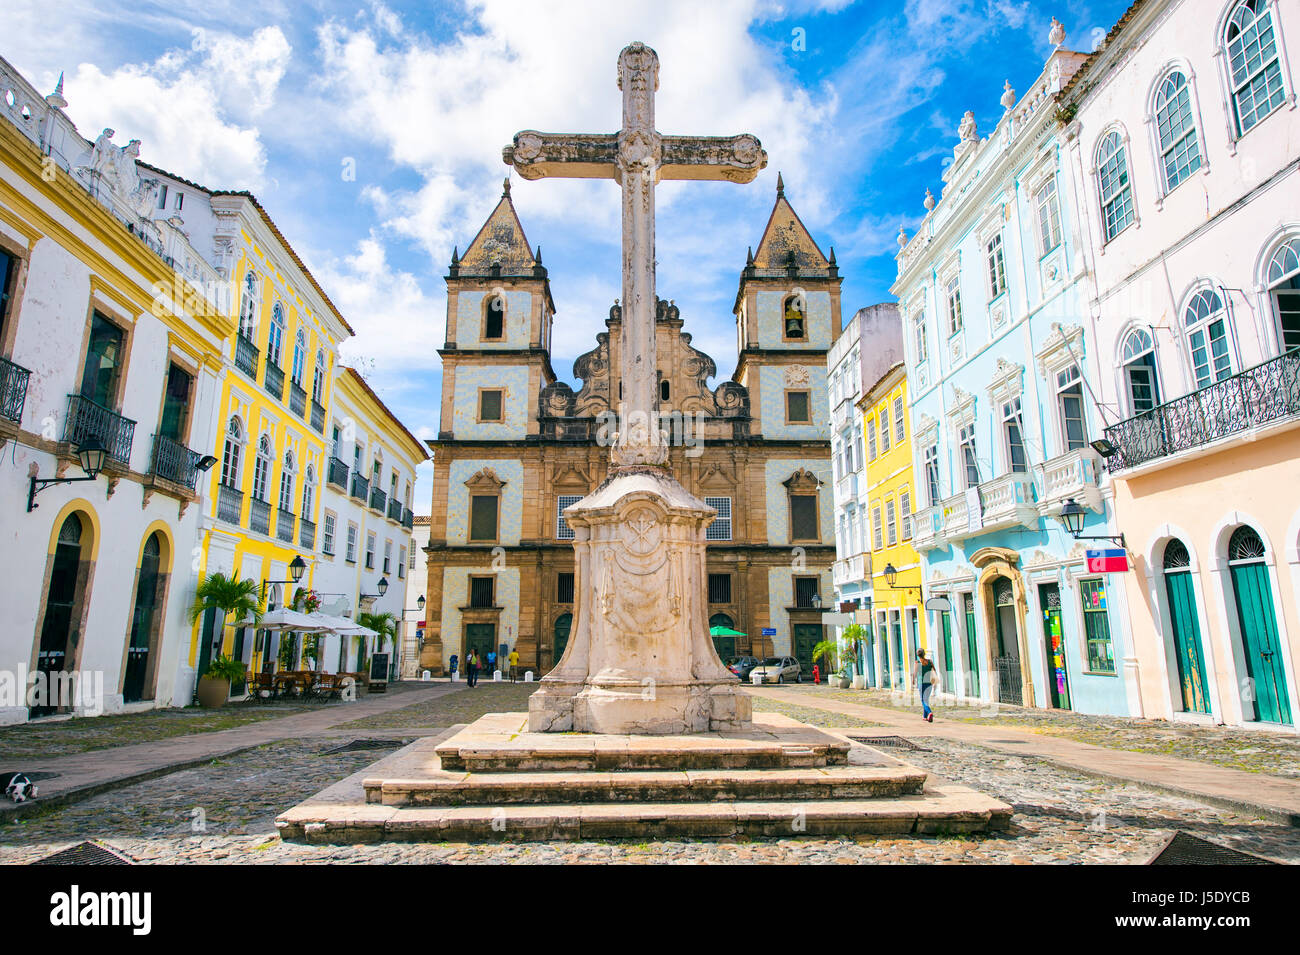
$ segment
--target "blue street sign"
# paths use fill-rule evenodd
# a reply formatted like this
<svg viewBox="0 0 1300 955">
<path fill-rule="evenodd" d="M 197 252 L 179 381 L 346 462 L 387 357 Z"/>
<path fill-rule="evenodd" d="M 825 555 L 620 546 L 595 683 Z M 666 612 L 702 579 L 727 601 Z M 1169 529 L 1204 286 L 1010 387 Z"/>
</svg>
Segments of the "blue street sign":
<svg viewBox="0 0 1300 955">
<path fill-rule="evenodd" d="M 776 628 L 765 627 L 761 629 L 761 636 L 776 636 Z"/>
</svg>

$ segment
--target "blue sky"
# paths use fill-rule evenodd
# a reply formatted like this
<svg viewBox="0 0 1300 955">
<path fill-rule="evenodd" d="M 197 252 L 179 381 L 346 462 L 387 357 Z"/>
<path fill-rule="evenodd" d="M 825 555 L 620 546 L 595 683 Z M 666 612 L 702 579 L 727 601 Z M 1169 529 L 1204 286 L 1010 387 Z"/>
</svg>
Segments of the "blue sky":
<svg viewBox="0 0 1300 955">
<path fill-rule="evenodd" d="M 9 0 L 0 52 L 44 92 L 64 70 L 68 113 L 90 139 L 105 125 L 142 142 L 142 159 L 213 188 L 252 189 L 357 331 L 343 352 L 412 431 L 427 438 L 437 431 L 446 270 L 453 246 L 466 247 L 502 192 L 501 148 L 523 127 L 559 132 L 614 131 L 621 117 L 614 65 L 621 46 L 640 39 L 657 49 L 662 63 L 656 125 L 667 134 L 755 133 L 769 154 L 769 167 L 751 184 L 667 182 L 658 188 L 658 294 L 677 301 L 688 330 L 728 377 L 736 361 L 732 303 L 747 247 L 758 243 L 782 171 L 788 196 L 823 249 L 833 245 L 844 280 L 844 313 L 890 298 L 898 228 L 914 231 L 927 187 L 938 197 L 961 115 L 971 108 L 983 136 L 997 124 L 1004 79 L 1023 92 L 1043 68 L 1051 16 L 1063 19 L 1071 49 L 1089 50 L 1123 13 L 1128 0 L 878 0 L 774 3 L 758 0 L 556 3 L 480 0 L 465 3 L 283 2 L 65 2 Z M 569 381 L 574 357 L 591 347 L 619 287 L 618 187 L 607 181 L 525 181 L 513 178 L 513 197 L 531 244 L 541 244 L 557 304 L 554 369 Z M 417 512 L 429 511 L 428 465 L 417 491 Z"/>
</svg>

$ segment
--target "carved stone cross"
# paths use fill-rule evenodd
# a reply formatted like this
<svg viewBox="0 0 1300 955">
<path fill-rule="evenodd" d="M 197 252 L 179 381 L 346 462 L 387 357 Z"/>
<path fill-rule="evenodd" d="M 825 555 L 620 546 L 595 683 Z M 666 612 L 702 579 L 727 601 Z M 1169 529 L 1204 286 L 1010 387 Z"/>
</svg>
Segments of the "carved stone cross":
<svg viewBox="0 0 1300 955">
<path fill-rule="evenodd" d="M 525 178 L 610 178 L 622 186 L 622 321 L 621 342 L 623 393 L 619 439 L 613 450 L 614 465 L 664 464 L 668 451 L 657 424 L 655 241 L 654 188 L 660 179 L 722 180 L 749 183 L 768 162 L 758 138 L 748 134 L 717 137 L 662 136 L 655 128 L 654 95 L 658 88 L 658 58 L 654 50 L 637 41 L 620 51 L 617 81 L 624 97 L 622 130 L 612 134 L 553 134 L 522 130 L 503 151 L 503 159 Z"/>
</svg>

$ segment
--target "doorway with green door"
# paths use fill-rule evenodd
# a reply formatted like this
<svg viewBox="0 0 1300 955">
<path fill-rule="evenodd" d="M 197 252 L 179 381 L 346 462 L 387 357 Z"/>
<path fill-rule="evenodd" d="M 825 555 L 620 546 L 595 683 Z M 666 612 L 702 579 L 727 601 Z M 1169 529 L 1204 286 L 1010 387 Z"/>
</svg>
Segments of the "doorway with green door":
<svg viewBox="0 0 1300 955">
<path fill-rule="evenodd" d="M 817 643 L 823 639 L 823 628 L 821 624 L 796 623 L 792 624 L 792 654 L 801 666 L 800 681 L 811 680 L 813 661 L 813 650 Z"/>
<path fill-rule="evenodd" d="M 1162 562 L 1169 623 L 1170 650 L 1175 666 L 1182 712 L 1206 714 L 1211 713 L 1198 612 L 1191 569 L 1190 551 L 1179 539 L 1172 539 L 1166 543 Z"/>
<path fill-rule="evenodd" d="M 492 675 L 487 669 L 487 657 L 489 652 L 496 652 L 496 625 L 492 623 L 470 623 L 465 625 L 465 643 L 462 659 L 468 661 L 471 651 L 477 651 L 480 675 L 490 680 Z"/>
<path fill-rule="evenodd" d="M 1249 681 L 1242 694 L 1244 715 L 1247 720 L 1284 724 L 1292 723 L 1289 693 L 1287 689 L 1280 636 L 1275 613 L 1265 545 L 1254 528 L 1242 525 L 1233 532 L 1228 545 L 1228 564 L 1239 632 L 1241 653 Z"/>
</svg>

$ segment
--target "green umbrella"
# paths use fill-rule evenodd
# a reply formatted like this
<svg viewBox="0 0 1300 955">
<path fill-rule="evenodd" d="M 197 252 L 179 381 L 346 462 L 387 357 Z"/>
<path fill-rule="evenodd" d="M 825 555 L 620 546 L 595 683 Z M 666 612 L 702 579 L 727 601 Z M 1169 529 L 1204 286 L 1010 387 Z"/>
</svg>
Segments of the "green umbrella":
<svg viewBox="0 0 1300 955">
<path fill-rule="evenodd" d="M 711 636 L 746 636 L 747 634 L 722 626 L 715 626 L 710 628 L 710 632 Z"/>
</svg>

